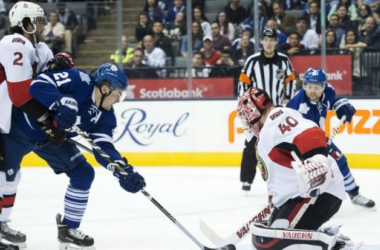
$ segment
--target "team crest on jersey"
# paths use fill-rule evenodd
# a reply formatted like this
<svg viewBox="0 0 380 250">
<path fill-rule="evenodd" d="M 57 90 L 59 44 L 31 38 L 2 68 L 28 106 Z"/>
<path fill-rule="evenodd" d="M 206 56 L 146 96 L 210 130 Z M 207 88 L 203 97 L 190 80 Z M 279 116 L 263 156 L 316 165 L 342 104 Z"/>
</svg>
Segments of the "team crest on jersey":
<svg viewBox="0 0 380 250">
<path fill-rule="evenodd" d="M 90 120 L 91 122 L 96 123 L 97 123 L 102 113 L 95 105 L 91 105 L 91 106 L 88 112 L 92 117 Z"/>
<path fill-rule="evenodd" d="M 276 76 L 277 80 L 283 80 L 285 77 L 285 71 L 282 69 L 277 69 L 276 72 Z"/>
<path fill-rule="evenodd" d="M 266 181 L 268 178 L 268 170 L 265 164 L 265 163 L 261 157 L 259 156 L 258 151 L 256 151 L 256 155 L 258 160 L 258 164 L 260 169 L 263 180 Z"/>
</svg>

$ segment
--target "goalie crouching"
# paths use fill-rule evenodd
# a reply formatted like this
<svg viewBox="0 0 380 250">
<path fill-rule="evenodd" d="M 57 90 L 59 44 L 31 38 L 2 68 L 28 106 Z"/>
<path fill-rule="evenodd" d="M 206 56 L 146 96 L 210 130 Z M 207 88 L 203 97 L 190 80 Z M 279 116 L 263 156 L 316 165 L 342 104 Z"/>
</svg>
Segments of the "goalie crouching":
<svg viewBox="0 0 380 250">
<path fill-rule="evenodd" d="M 305 119 L 298 111 L 287 108 L 273 106 L 271 99 L 265 91 L 259 89 L 249 88 L 239 100 L 237 109 L 239 117 L 242 122 L 244 134 L 249 142 L 255 135 L 258 139 L 256 147 L 262 175 L 267 184 L 274 210 L 267 224 L 255 224 L 251 230 L 253 234 L 252 241 L 256 249 L 269 249 L 274 250 L 285 249 L 358 249 L 360 244 L 355 246 L 345 238 L 338 237 L 338 227 L 329 227 L 321 229 L 322 224 L 328 221 L 339 209 L 345 196 L 343 177 L 334 159 L 329 156 L 324 132 L 313 122 Z"/>
</svg>

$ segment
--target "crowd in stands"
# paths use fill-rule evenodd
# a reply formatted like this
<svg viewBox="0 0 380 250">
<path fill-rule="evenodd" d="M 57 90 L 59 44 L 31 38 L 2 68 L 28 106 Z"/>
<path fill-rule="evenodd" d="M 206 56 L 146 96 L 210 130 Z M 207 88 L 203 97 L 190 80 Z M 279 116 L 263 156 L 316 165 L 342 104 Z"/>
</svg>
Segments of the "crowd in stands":
<svg viewBox="0 0 380 250">
<path fill-rule="evenodd" d="M 219 65 L 234 67 L 241 67 L 245 61 L 254 51 L 254 13 L 250 1 L 244 1 L 247 5 L 241 4 L 240 0 L 225 0 L 225 6 L 220 9 L 214 9 L 215 20 L 209 20 L 205 11 L 209 3 L 217 0 L 192 0 L 192 20 L 191 26 L 192 40 L 190 46 L 187 40 L 186 9 L 186 0 L 146 0 L 145 7 L 138 16 L 135 31 L 136 48 L 139 52 L 144 50 L 144 58 L 140 63 L 148 67 L 159 68 L 155 71 L 158 75 L 162 75 L 162 66 L 185 67 L 188 55 L 188 48 L 191 47 L 193 55 L 193 65 L 192 75 L 198 77 L 207 77 L 215 75 L 228 75 L 233 73 L 218 69 Z M 354 77 L 360 77 L 360 67 L 359 63 L 360 51 L 364 48 L 380 48 L 380 0 L 332 0 L 326 2 L 325 10 L 326 16 L 326 46 L 329 54 L 342 53 L 342 49 L 350 51 L 353 55 Z M 291 1 L 277 0 L 259 0 L 259 32 L 265 27 L 276 29 L 279 37 L 277 50 L 288 55 L 316 54 L 320 53 L 321 43 L 321 10 L 320 1 L 312 0 L 295 0 Z M 151 68 L 148 75 L 154 76 Z M 298 15 L 293 15 L 296 9 Z M 147 75 L 141 73 L 137 76 Z M 123 55 L 129 54 L 123 51 Z"/>
<path fill-rule="evenodd" d="M 77 45 L 83 42 L 85 38 L 85 33 L 90 29 L 95 28 L 96 24 L 96 21 L 92 15 L 92 13 L 89 13 L 90 9 L 87 4 L 83 5 L 83 10 L 80 12 L 87 12 L 83 16 L 76 13 L 77 9 L 67 6 L 65 1 L 48 2 L 44 1 L 37 1 L 45 11 L 47 23 L 43 35 L 42 39 L 47 44 L 54 54 L 64 51 L 71 54 L 75 58 L 77 50 Z M 8 2 L 6 7 L 3 0 L 0 0 L 0 40 L 3 36 L 9 34 L 7 29 L 9 25 L 8 11 L 16 1 Z M 82 18 L 86 20 L 86 30 L 85 32 L 81 26 Z M 100 9 L 96 10 L 100 13 Z"/>
</svg>

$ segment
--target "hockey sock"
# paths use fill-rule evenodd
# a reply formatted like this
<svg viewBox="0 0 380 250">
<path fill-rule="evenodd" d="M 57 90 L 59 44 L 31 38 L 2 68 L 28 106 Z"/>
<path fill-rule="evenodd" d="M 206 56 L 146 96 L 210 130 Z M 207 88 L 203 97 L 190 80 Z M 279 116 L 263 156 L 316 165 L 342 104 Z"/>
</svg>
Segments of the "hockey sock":
<svg viewBox="0 0 380 250">
<path fill-rule="evenodd" d="M 63 224 L 65 224 L 70 228 L 71 228 L 75 229 L 79 227 L 85 211 L 87 204 L 89 196 L 89 190 L 82 190 L 74 188 L 70 185 L 69 185 L 66 192 L 64 203 L 65 203 L 64 214 Z"/>
<path fill-rule="evenodd" d="M 357 190 L 357 185 L 353 176 L 352 177 L 350 170 L 344 177 L 344 183 L 346 192 L 351 195 L 354 195 L 356 190 Z"/>
<path fill-rule="evenodd" d="M 0 217 L 0 221 L 6 221 L 8 220 L 13 209 L 14 203 L 15 203 L 16 193 L 8 195 L 9 194 L 4 194 L 2 201 L 2 209 Z"/>
</svg>

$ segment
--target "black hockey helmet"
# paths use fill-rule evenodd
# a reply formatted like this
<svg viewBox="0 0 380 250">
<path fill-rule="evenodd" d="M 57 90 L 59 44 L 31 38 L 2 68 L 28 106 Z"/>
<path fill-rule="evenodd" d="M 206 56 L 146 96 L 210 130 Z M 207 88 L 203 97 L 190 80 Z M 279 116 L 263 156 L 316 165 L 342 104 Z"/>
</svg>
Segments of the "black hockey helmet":
<svg viewBox="0 0 380 250">
<path fill-rule="evenodd" d="M 269 37 L 277 39 L 278 37 L 277 31 L 275 29 L 269 28 L 265 28 L 262 32 L 260 37 L 261 39 L 261 40 L 266 37 Z"/>
</svg>

